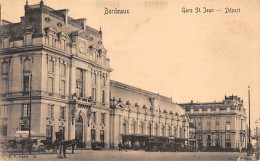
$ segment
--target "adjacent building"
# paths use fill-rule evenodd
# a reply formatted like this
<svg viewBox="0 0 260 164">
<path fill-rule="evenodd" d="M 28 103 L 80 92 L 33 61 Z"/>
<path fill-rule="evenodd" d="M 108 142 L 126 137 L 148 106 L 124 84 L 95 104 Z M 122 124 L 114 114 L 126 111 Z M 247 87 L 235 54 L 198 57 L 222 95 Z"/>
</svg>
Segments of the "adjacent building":
<svg viewBox="0 0 260 164">
<path fill-rule="evenodd" d="M 195 128 L 195 136 L 197 143 L 197 148 L 201 149 L 208 146 L 219 146 L 223 148 L 230 148 L 239 149 L 246 148 L 247 143 L 246 128 L 246 121 L 247 117 L 246 115 L 246 111 L 243 105 L 243 101 L 239 96 L 231 96 L 227 97 L 221 102 L 196 103 L 192 101 L 190 103 L 178 104 L 183 108 L 190 119 Z"/>
<path fill-rule="evenodd" d="M 25 14 L 19 23 L 12 23 L 3 19 L 0 28 L 0 78 L 1 96 L 0 101 L 1 105 L 0 122 L 1 139 L 7 139 L 13 137 L 19 137 L 22 132 L 29 132 L 30 114 L 31 112 L 31 128 L 32 136 L 40 135 L 52 140 L 56 139 L 55 132 L 63 131 L 66 140 L 78 139 L 81 147 L 90 147 L 93 141 L 99 142 L 106 148 L 117 146 L 119 142 L 127 142 L 131 137 L 131 145 L 138 144 L 142 148 L 144 137 L 151 136 L 174 137 L 185 142 L 185 138 L 189 138 L 188 119 L 184 114 L 184 110 L 167 97 L 114 81 L 110 81 L 110 75 L 112 71 L 107 53 L 102 41 L 102 30 L 97 30 L 85 24 L 87 19 L 73 19 L 68 14 L 68 9 L 55 10 L 47 6 L 42 1 L 38 4 L 24 6 Z"/>
<path fill-rule="evenodd" d="M 186 116 L 184 110 L 180 106 L 175 103 L 173 103 L 171 98 L 147 91 L 131 86 L 118 82 L 111 80 L 110 88 L 111 94 L 112 99 L 111 100 L 111 133 L 112 144 L 117 145 L 120 141 L 122 142 L 129 141 L 131 146 L 135 145 L 139 147 L 143 147 L 144 142 L 147 138 L 152 137 L 158 138 L 162 140 L 170 137 L 175 139 L 175 142 L 183 144 L 188 145 L 189 137 L 189 120 Z"/>
</svg>

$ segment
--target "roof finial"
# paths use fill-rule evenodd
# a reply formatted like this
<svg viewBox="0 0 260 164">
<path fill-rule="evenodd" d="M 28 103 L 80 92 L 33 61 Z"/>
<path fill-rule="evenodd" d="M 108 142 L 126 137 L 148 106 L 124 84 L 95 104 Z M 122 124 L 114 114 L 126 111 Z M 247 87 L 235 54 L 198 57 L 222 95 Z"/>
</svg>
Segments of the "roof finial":
<svg viewBox="0 0 260 164">
<path fill-rule="evenodd" d="M 41 0 L 40 3 L 40 7 L 43 7 L 44 3 L 43 0 Z"/>
<path fill-rule="evenodd" d="M 100 25 L 100 29 L 99 33 L 101 38 L 102 38 L 102 29 Z"/>
<path fill-rule="evenodd" d="M 28 5 L 28 0 L 26 0 L 26 5 Z"/>
</svg>

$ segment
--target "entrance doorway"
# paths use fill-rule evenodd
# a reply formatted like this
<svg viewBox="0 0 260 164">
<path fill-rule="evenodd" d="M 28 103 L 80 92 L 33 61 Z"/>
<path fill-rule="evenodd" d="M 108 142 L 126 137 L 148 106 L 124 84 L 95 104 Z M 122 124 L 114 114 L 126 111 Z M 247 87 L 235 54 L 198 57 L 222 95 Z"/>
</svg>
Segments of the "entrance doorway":
<svg viewBox="0 0 260 164">
<path fill-rule="evenodd" d="M 78 148 L 82 148 L 86 145 L 84 145 L 83 136 L 83 121 L 82 116 L 79 115 L 78 119 L 76 119 L 75 128 L 75 139 L 78 141 L 76 147 Z"/>
</svg>

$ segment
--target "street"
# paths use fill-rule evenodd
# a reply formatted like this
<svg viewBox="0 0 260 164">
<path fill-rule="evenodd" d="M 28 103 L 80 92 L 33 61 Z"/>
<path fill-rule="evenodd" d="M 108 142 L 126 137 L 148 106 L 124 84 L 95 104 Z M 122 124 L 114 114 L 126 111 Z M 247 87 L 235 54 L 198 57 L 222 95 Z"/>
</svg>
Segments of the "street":
<svg viewBox="0 0 260 164">
<path fill-rule="evenodd" d="M 22 161 L 79 161 L 236 161 L 239 156 L 243 155 L 242 153 L 232 152 L 156 152 L 134 151 L 129 151 L 125 152 L 125 151 L 120 152 L 115 150 L 104 150 L 100 151 L 86 150 L 75 150 L 75 154 L 71 154 L 71 150 L 67 150 L 67 158 L 63 159 L 58 159 L 56 154 L 51 154 L 29 155 L 19 155 L 8 157 L 8 155 L 1 158 L 1 160 Z"/>
</svg>

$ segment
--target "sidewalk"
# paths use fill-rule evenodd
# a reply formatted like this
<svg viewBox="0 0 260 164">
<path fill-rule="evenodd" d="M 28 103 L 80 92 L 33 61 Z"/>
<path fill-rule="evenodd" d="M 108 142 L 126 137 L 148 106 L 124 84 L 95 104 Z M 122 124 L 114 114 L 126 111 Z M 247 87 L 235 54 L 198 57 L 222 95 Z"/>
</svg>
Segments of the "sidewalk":
<svg viewBox="0 0 260 164">
<path fill-rule="evenodd" d="M 246 154 L 239 156 L 237 161 L 254 161 L 255 157 L 255 155 L 254 154 L 250 156 Z"/>
</svg>

